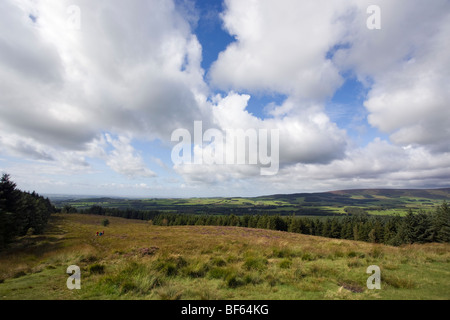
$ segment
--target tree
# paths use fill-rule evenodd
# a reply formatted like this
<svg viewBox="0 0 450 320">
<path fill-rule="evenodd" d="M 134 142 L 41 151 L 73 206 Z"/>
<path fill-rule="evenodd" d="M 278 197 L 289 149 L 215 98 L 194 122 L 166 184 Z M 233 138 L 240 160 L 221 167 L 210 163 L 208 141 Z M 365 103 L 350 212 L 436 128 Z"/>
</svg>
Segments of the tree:
<svg viewBox="0 0 450 320">
<path fill-rule="evenodd" d="M 20 191 L 16 189 L 16 185 L 10 178 L 10 174 L 3 174 L 0 183 L 0 206 L 5 212 L 9 212 L 11 213 L 16 211 L 17 207 L 17 203 L 20 198 Z"/>
<path fill-rule="evenodd" d="M 330 231 L 329 236 L 333 238 L 340 238 L 341 233 L 341 229 L 342 227 L 338 220 L 335 218 L 333 218 L 331 222 L 330 229 Z"/>
<path fill-rule="evenodd" d="M 426 213 L 422 211 L 420 211 L 416 216 L 416 225 L 414 230 L 415 236 L 417 242 L 422 243 L 431 242 L 432 236 L 432 222 L 431 215 Z"/>
<path fill-rule="evenodd" d="M 447 203 L 444 201 L 435 211 L 432 215 L 431 220 L 429 231 L 430 233 L 429 238 L 430 236 L 430 241 L 445 242 L 450 242 L 450 209 Z"/>
<path fill-rule="evenodd" d="M 55 208 L 51 204 L 49 200 L 44 198 L 35 192 L 30 193 L 21 191 L 16 188 L 16 184 L 11 180 L 9 174 L 3 174 L 0 183 L 0 246 L 3 246 L 12 240 L 16 236 L 23 236 L 27 234 L 36 233 L 38 234 L 43 232 L 48 221 L 50 214 L 54 212 Z"/>
<path fill-rule="evenodd" d="M 61 213 L 78 213 L 78 210 L 74 207 L 73 207 L 70 205 L 66 205 L 62 208 Z"/>
<path fill-rule="evenodd" d="M 102 225 L 106 227 L 110 224 L 110 221 L 108 219 L 104 219 L 102 222 Z"/>
<path fill-rule="evenodd" d="M 409 209 L 407 214 L 404 218 L 399 230 L 399 234 L 401 242 L 404 243 L 411 244 L 417 241 L 416 231 L 417 227 L 417 221 L 416 217 L 412 211 L 413 210 Z"/>
<path fill-rule="evenodd" d="M 301 233 L 302 229 L 301 227 L 302 227 L 301 219 L 299 218 L 294 218 L 296 217 L 292 218 L 290 223 L 289 226 L 288 231 L 290 232 L 297 233 Z"/>
</svg>

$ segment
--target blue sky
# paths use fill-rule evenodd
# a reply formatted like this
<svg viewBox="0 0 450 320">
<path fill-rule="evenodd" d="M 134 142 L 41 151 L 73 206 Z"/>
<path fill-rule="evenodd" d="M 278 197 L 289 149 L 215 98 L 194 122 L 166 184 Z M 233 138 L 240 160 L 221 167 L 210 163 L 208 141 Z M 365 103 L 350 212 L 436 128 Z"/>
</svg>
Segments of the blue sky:
<svg viewBox="0 0 450 320">
<path fill-rule="evenodd" d="M 357 188 L 404 188 L 447 187 L 450 176 L 449 118 L 450 71 L 448 31 L 450 27 L 450 4 L 444 0 L 425 4 L 419 0 L 337 1 L 260 0 L 194 1 L 189 0 L 113 1 L 64 0 L 51 4 L 41 0 L 5 1 L 0 6 L 0 171 L 9 173 L 20 188 L 46 194 L 69 194 L 145 197 L 254 196 L 264 194 L 324 191 Z M 212 127 L 225 134 L 227 129 L 279 131 L 279 162 L 276 174 L 261 175 L 262 164 L 175 164 L 171 153 L 177 142 L 170 138 L 176 129 L 185 129 L 193 135 L 194 121 L 202 121 L 204 131 Z M 366 8 L 378 5 L 380 29 L 369 29 L 366 23 L 373 18 Z M 189 151 L 206 154 L 213 145 L 191 146 Z"/>
</svg>

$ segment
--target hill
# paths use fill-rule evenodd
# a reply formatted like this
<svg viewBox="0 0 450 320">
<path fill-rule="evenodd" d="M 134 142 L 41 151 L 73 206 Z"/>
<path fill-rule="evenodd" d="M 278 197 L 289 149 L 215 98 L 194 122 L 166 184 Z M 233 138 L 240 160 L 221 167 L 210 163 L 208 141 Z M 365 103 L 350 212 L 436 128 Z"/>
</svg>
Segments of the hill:
<svg viewBox="0 0 450 320">
<path fill-rule="evenodd" d="M 432 199 L 445 200 L 450 198 L 450 188 L 442 188 L 438 189 L 360 189 L 348 190 L 332 191 L 328 193 L 352 196 L 369 196 L 376 197 L 378 196 L 390 198 L 406 197 L 415 198 Z"/>
<path fill-rule="evenodd" d="M 290 215 L 294 213 L 299 216 L 306 215 L 329 216 L 346 213 L 353 208 L 363 209 L 370 214 L 388 215 L 394 213 L 405 214 L 408 209 L 416 210 L 420 209 L 429 210 L 445 201 L 450 201 L 450 188 L 442 189 L 371 189 L 347 190 L 313 193 L 282 194 L 254 197 L 229 197 L 176 199 L 172 198 L 162 199 L 134 199 L 112 198 L 65 199 L 57 198 L 51 200 L 59 208 L 67 206 L 82 210 L 95 206 L 101 206 L 107 208 L 159 211 L 193 214 L 273 214 Z"/>
<path fill-rule="evenodd" d="M 57 214 L 50 217 L 48 230 L 42 235 L 27 235 L 0 253 L 0 299 L 224 299 L 289 299 L 450 299 L 450 276 L 448 272 L 450 259 L 450 244 L 409 245 L 396 247 L 354 241 L 331 239 L 277 231 L 234 227 L 202 226 L 156 226 L 144 221 L 108 217 L 110 224 L 104 228 L 101 223 L 105 217 L 73 214 Z M 81 290 L 69 290 L 66 286 L 67 277 L 66 270 L 71 264 L 81 267 Z M 381 270 L 381 290 L 369 290 L 365 284 L 369 276 L 366 272 L 370 265 L 378 265 Z M 106 232 L 102 237 L 96 235 L 97 230 Z"/>
</svg>

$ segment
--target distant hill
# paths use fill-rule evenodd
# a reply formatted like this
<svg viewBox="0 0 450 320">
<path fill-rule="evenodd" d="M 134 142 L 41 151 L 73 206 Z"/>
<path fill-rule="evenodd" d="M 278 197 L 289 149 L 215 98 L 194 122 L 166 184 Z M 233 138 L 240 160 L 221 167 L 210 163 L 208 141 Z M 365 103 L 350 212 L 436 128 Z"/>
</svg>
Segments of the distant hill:
<svg viewBox="0 0 450 320">
<path fill-rule="evenodd" d="M 327 193 L 343 195 L 354 196 L 380 196 L 393 198 L 400 197 L 413 197 L 417 198 L 438 199 L 450 199 L 450 188 L 442 188 L 440 189 L 364 189 L 346 190 L 332 191 Z"/>
<path fill-rule="evenodd" d="M 422 209 L 426 210 L 431 209 L 440 204 L 445 200 L 450 202 L 450 188 L 443 188 L 439 189 L 368 189 L 340 190 L 327 192 L 311 193 L 281 194 L 253 197 L 232 197 L 198 198 L 177 199 L 171 198 L 134 199 L 101 197 L 80 199 L 76 198 L 69 199 L 67 198 L 51 199 L 57 207 L 71 206 L 83 210 L 89 209 L 93 206 L 100 206 L 106 208 L 116 208 L 122 210 L 144 210 L 191 214 L 265 214 L 325 216 L 348 213 L 355 208 L 359 208 L 371 214 L 387 214 L 398 213 L 403 214 L 409 209 L 415 210 Z"/>
</svg>

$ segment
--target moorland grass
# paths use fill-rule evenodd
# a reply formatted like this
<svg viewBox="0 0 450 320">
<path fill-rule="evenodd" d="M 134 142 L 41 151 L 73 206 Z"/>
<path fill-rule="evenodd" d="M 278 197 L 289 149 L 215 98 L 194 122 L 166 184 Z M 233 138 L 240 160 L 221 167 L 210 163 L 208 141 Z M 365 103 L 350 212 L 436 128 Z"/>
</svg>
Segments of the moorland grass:
<svg viewBox="0 0 450 320">
<path fill-rule="evenodd" d="M 49 228 L 45 235 L 24 237 L 0 253 L 0 299 L 155 299 L 159 300 L 194 299 L 372 299 L 450 299 L 450 245 L 437 243 L 421 245 L 417 244 L 396 247 L 345 240 L 331 239 L 277 231 L 234 227 L 204 226 L 176 226 L 170 227 L 154 226 L 147 222 L 109 217 L 110 225 L 105 228 L 105 236 L 97 237 L 96 233 L 104 217 L 100 216 L 59 214 L 51 217 Z M 66 270 L 69 265 L 78 265 L 81 269 L 81 290 L 69 290 L 66 286 L 67 275 Z M 371 265 L 379 265 L 381 270 L 381 290 L 369 290 L 366 285 L 368 275 L 365 270 Z"/>
</svg>

